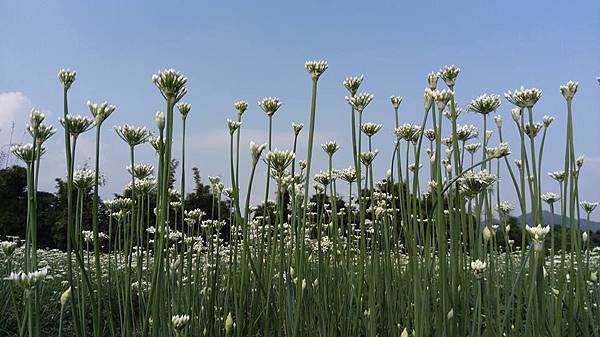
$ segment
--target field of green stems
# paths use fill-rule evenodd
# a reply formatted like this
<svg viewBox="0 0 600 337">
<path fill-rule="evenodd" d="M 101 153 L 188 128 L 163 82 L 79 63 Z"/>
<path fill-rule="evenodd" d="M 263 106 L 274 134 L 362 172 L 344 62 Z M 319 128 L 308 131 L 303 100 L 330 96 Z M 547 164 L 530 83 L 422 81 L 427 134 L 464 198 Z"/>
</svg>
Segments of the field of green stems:
<svg viewBox="0 0 600 337">
<path fill-rule="evenodd" d="M 566 128 L 565 148 L 551 153 L 565 160 L 549 174 L 543 166 L 545 138 L 552 135 L 554 117 L 538 115 L 534 107 L 543 94 L 538 88 L 522 88 L 499 95 L 483 94 L 460 108 L 454 97 L 460 90 L 460 69 L 453 65 L 426 75 L 421 123 L 406 124 L 400 111 L 403 98 L 394 95 L 389 100 L 394 134 L 379 133 L 383 125 L 366 121 L 373 94 L 361 91 L 363 76 L 348 77 L 340 83 L 347 89 L 347 132 L 351 133 L 352 161 L 343 164 L 335 156 L 341 145 L 334 141 L 315 145 L 318 83 L 326 79 L 326 61 L 305 62 L 311 99 L 307 104 L 307 126 L 293 123 L 289 134 L 294 148 L 280 151 L 271 137 L 282 102 L 276 97 L 266 97 L 257 103 L 268 119 L 268 143 L 249 143 L 250 163 L 240 163 L 240 152 L 249 148 L 240 142 L 248 102 L 234 102 L 235 115 L 226 120 L 229 132 L 228 175 L 210 178 L 211 206 L 206 209 L 191 208 L 186 190 L 186 119 L 193 105 L 181 102 L 187 93 L 187 77 L 172 69 L 157 72 L 151 79 L 165 103 L 164 112 L 157 112 L 154 127 L 120 125 L 109 131 L 101 127 L 116 109 L 112 104 L 88 102 L 90 117 L 69 113 L 69 91 L 76 82 L 76 72 L 63 69 L 57 74 L 63 90 L 64 110 L 58 130 L 46 123 L 44 114 L 33 109 L 28 126 L 31 142 L 10 149 L 27 169 L 27 218 L 25 237 L 9 237 L 0 242 L 0 336 L 153 336 L 291 336 L 417 336 L 531 336 L 600 336 L 600 249 L 592 238 L 588 222 L 598 203 L 579 199 L 579 172 L 586 169 L 583 157 L 577 156 L 573 139 L 577 83 L 570 81 L 549 95 L 563 95 L 565 107 L 557 107 Z M 64 137 L 64 154 L 66 197 L 65 251 L 38 248 L 38 180 L 48 138 Z M 100 138 L 115 131 L 130 159 L 125 169 L 131 180 L 123 197 L 101 201 L 97 191 L 103 175 L 120 174 L 102 171 Z M 76 169 L 76 148 L 81 137 L 95 139 L 94 167 Z M 136 150 L 149 144 L 155 149 L 155 164 L 137 163 Z M 109 210 L 108 230 L 99 231 L 99 208 Z M 253 205 L 251 197 L 256 184 L 265 189 L 263 202 Z M 373 143 L 393 142 L 393 153 L 380 154 Z M 464 113 L 481 117 L 479 125 L 459 124 Z M 327 159 L 328 169 L 315 173 L 314 161 L 317 156 Z M 181 176 L 175 177 L 173 159 L 179 160 Z M 374 172 L 375 162 L 385 164 L 386 172 Z M 505 140 L 508 133 L 520 142 L 509 145 Z M 298 143 L 301 132 L 307 133 L 307 144 Z M 91 222 L 83 221 L 83 212 L 91 210 Z M 551 187 L 542 185 L 547 174 L 553 179 Z M 296 157 L 297 149 L 307 150 L 305 159 Z M 88 189 L 94 194 L 90 201 L 83 196 Z M 181 131 L 182 139 L 174 139 L 174 130 Z M 512 204 L 501 196 L 515 196 Z M 241 187 L 240 178 L 249 183 Z"/>
</svg>

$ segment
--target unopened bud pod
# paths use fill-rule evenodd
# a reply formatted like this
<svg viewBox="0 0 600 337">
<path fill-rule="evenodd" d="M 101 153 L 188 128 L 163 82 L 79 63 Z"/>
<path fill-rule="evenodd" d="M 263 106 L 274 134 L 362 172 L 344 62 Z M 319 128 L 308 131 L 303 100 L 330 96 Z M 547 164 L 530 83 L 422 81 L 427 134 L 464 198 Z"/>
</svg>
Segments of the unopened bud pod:
<svg viewBox="0 0 600 337">
<path fill-rule="evenodd" d="M 165 125 L 165 120 L 164 113 L 161 111 L 157 111 L 155 117 L 155 119 L 156 125 L 159 130 L 163 130 Z"/>
</svg>

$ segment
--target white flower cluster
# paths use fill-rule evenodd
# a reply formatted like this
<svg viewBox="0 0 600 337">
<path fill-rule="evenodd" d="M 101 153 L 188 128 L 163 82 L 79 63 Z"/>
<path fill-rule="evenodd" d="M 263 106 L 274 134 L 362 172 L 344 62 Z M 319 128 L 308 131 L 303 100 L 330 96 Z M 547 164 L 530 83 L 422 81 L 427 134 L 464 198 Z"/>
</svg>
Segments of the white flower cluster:
<svg viewBox="0 0 600 337">
<path fill-rule="evenodd" d="M 332 156 L 339 150 L 340 146 L 333 140 L 334 141 L 329 141 L 322 144 L 321 145 L 322 148 L 327 155 L 331 157 Z"/>
<path fill-rule="evenodd" d="M 90 110 L 90 111 L 94 117 L 96 125 L 100 125 L 107 118 L 113 113 L 116 108 L 114 105 L 109 105 L 106 101 L 102 103 L 94 103 L 88 100 L 86 104 Z"/>
<path fill-rule="evenodd" d="M 328 69 L 328 65 L 327 61 L 306 61 L 305 63 L 305 67 L 309 74 L 311 74 L 312 78 L 316 80 Z"/>
<path fill-rule="evenodd" d="M 486 264 L 486 263 L 478 259 L 472 262 L 471 263 L 471 268 L 476 278 L 478 278 L 478 279 L 482 277 L 487 265 Z"/>
<path fill-rule="evenodd" d="M 173 69 L 166 70 L 160 70 L 152 76 L 152 80 L 166 100 L 171 100 L 177 103 L 187 92 L 186 86 L 187 82 L 187 78 L 185 76 Z"/>
<path fill-rule="evenodd" d="M 570 81 L 565 84 L 566 85 L 560 86 L 560 91 L 563 96 L 567 101 L 572 100 L 576 93 L 578 88 L 578 83 L 576 82 Z"/>
<path fill-rule="evenodd" d="M 469 111 L 480 113 L 486 115 L 490 113 L 495 111 L 501 105 L 500 96 L 498 95 L 493 95 L 483 94 L 476 98 L 477 99 L 472 100 L 468 107 Z"/>
<path fill-rule="evenodd" d="M 521 108 L 532 108 L 542 96 L 542 91 L 536 88 L 526 89 L 522 86 L 519 90 L 511 91 L 507 91 L 504 95 L 507 100 L 511 103 Z"/>
<path fill-rule="evenodd" d="M 182 314 L 183 315 L 176 315 L 172 316 L 172 323 L 175 330 L 182 330 L 188 323 L 190 319 L 190 317 L 191 316 Z"/>
<path fill-rule="evenodd" d="M 84 117 L 79 115 L 67 115 L 66 118 L 60 117 L 59 121 L 64 128 L 69 131 L 69 132 L 74 138 L 81 134 L 91 129 L 94 124 L 95 120 L 88 117 Z"/>
<path fill-rule="evenodd" d="M 276 97 L 266 97 L 259 101 L 258 104 L 268 116 L 272 116 L 282 105 L 281 101 Z"/>
<path fill-rule="evenodd" d="M 535 251 L 541 251 L 543 248 L 543 244 L 545 237 L 550 231 L 550 227 L 549 225 L 545 226 L 538 224 L 538 225 L 534 227 L 526 226 L 526 231 L 531 235 L 533 242 Z"/>
<path fill-rule="evenodd" d="M 351 95 L 351 96 L 355 96 L 365 76 L 361 75 L 359 76 L 349 77 L 344 80 L 343 82 L 343 86 L 348 90 Z"/>
<path fill-rule="evenodd" d="M 76 72 L 68 69 L 60 69 L 58 73 L 58 77 L 59 79 L 63 84 L 64 90 L 68 90 L 76 78 Z"/>
<path fill-rule="evenodd" d="M 373 100 L 374 97 L 375 96 L 369 93 L 363 92 L 364 93 L 357 94 L 350 97 L 346 96 L 345 98 L 349 103 L 352 107 L 353 107 L 360 113 L 362 113 L 368 104 Z"/>
<path fill-rule="evenodd" d="M 11 256 L 14 252 L 17 246 L 17 243 L 12 241 L 3 241 L 1 242 L 0 243 L 0 251 L 6 256 Z"/>
<path fill-rule="evenodd" d="M 229 129 L 230 134 L 232 135 L 236 132 L 235 131 L 239 129 L 242 123 L 228 118 L 227 120 L 227 124 Z"/>
<path fill-rule="evenodd" d="M 39 283 L 46 279 L 48 272 L 48 267 L 34 271 L 30 272 L 12 272 L 9 276 L 4 279 L 7 280 L 12 281 L 20 286 L 26 289 L 31 289 Z"/>
<path fill-rule="evenodd" d="M 115 126 L 115 131 L 119 137 L 131 146 L 134 146 L 142 144 L 148 141 L 152 134 L 148 131 L 146 127 L 136 127 L 125 124 L 121 126 Z"/>
</svg>

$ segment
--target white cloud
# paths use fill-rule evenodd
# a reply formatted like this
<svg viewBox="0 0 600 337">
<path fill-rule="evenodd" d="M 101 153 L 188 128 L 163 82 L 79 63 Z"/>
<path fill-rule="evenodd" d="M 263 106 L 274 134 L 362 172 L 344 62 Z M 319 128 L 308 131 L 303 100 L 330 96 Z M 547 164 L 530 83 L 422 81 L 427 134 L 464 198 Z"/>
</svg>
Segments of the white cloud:
<svg viewBox="0 0 600 337">
<path fill-rule="evenodd" d="M 28 114 L 32 106 L 32 104 L 28 97 L 21 92 L 5 92 L 0 94 L 0 142 L 3 147 L 10 141 L 10 136 L 13 121 L 15 124 L 15 130 L 13 138 L 13 142 L 20 142 Z"/>
</svg>

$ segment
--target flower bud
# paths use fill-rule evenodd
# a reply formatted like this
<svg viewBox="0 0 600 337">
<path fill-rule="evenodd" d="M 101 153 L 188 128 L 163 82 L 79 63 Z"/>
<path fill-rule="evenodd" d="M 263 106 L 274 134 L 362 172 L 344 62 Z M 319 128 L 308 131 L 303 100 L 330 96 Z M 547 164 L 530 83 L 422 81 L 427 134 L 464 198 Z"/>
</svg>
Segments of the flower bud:
<svg viewBox="0 0 600 337">
<path fill-rule="evenodd" d="M 489 241 L 491 239 L 492 235 L 492 233 L 490 229 L 486 226 L 483 231 L 483 238 L 485 242 Z"/>
<path fill-rule="evenodd" d="M 71 287 L 70 287 L 64 291 L 61 296 L 60 299 L 61 306 L 63 306 L 70 300 L 71 296 Z"/>
<path fill-rule="evenodd" d="M 498 115 L 497 114 L 494 118 L 494 121 L 497 127 L 498 128 L 502 128 L 503 120 L 502 116 Z"/>
<path fill-rule="evenodd" d="M 156 125 L 159 130 L 163 130 L 165 125 L 165 120 L 164 113 L 160 111 L 157 111 L 155 117 Z"/>
<path fill-rule="evenodd" d="M 229 312 L 226 318 L 225 323 L 225 329 L 226 335 L 231 335 L 233 327 L 233 323 L 234 324 L 231 312 Z"/>
<path fill-rule="evenodd" d="M 517 122 L 520 120 L 522 113 L 522 109 L 517 107 L 516 107 L 511 110 L 511 115 L 514 121 Z"/>
</svg>

